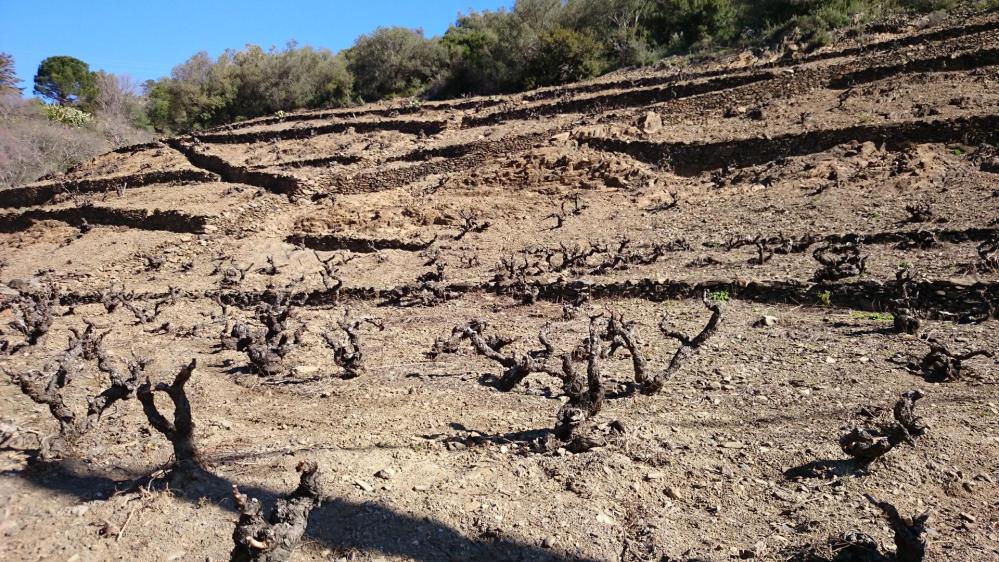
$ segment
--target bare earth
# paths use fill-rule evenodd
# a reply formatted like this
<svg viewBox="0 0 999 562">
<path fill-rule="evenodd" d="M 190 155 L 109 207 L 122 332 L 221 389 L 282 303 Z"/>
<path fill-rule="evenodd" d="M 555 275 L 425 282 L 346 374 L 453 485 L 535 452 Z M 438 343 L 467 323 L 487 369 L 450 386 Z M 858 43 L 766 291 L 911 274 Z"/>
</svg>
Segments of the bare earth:
<svg viewBox="0 0 999 562">
<path fill-rule="evenodd" d="M 843 42 L 806 55 L 735 55 L 680 69 L 649 69 L 513 96 L 311 112 L 264 118 L 104 155 L 64 175 L 0 192 L 1 297 L 9 304 L 52 289 L 53 323 L 33 346 L 13 327 L 16 306 L 5 306 L 0 419 L 0 560 L 227 560 L 233 547 L 233 484 L 268 505 L 297 486 L 296 464 L 314 459 L 324 496 L 291 560 L 833 560 L 832 539 L 854 530 L 870 535 L 893 560 L 894 534 L 888 520 L 863 494 L 893 503 L 905 518 L 927 512 L 926 560 L 999 561 L 999 360 L 982 355 L 964 362 L 959 378 L 940 382 L 918 368 L 933 337 L 954 353 L 999 350 L 999 14 L 983 14 Z M 138 381 L 169 382 L 193 357 L 198 364 L 187 386 L 204 473 L 189 487 L 146 477 L 169 465 L 174 451 L 134 398 L 115 402 L 86 433 L 54 454 L 41 454 L 60 429 L 46 405 L 33 403 L 15 381 L 50 376 L 85 320 L 107 334 L 102 348 L 120 369 L 136 356 L 153 360 Z M 603 330 L 614 313 L 627 321 L 652 374 L 664 372 L 681 343 L 657 327 L 696 336 L 712 315 L 700 300 L 706 290 L 722 306 L 719 327 L 654 395 L 640 393 L 625 347 L 599 360 L 604 407 L 565 439 L 552 432 L 566 395 L 556 369 L 568 353 L 585 383 L 588 326 Z M 839 438 L 910 391 L 924 393 L 916 408 L 926 433 L 862 467 L 841 450 Z M 287 329 L 296 339 L 266 373 L 224 338 L 237 323 L 260 332 L 259 302 L 293 299 Z M 545 360 L 555 373 L 532 373 L 507 392 L 497 388 L 506 368 L 451 334 L 475 319 L 487 322 L 482 334 L 517 338 L 498 353 L 514 358 L 542 348 L 537 335 L 546 326 L 555 353 Z M 94 360 L 79 357 L 61 394 L 80 418 L 109 382 Z M 817 280 L 816 249 L 856 241 L 866 261 L 860 274 Z M 337 324 L 348 311 L 360 324 L 363 365 L 353 374 L 324 338 L 347 342 Z M 889 317 L 904 305 L 922 320 L 919 335 L 896 333 Z M 170 400 L 157 392 L 157 405 L 172 419 Z"/>
</svg>

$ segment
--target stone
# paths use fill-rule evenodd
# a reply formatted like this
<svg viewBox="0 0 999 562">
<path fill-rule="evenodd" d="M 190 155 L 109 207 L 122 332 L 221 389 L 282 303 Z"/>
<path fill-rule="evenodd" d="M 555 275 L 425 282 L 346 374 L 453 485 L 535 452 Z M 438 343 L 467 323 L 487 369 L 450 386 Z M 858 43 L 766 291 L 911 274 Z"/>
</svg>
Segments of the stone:
<svg viewBox="0 0 999 562">
<path fill-rule="evenodd" d="M 355 484 L 361 489 L 366 492 L 371 492 L 375 489 L 373 486 L 365 481 L 360 479 L 356 479 Z"/>
<path fill-rule="evenodd" d="M 610 516 L 606 514 L 601 512 L 596 517 L 597 522 L 607 525 L 611 525 L 612 526 L 618 523 Z"/>
<path fill-rule="evenodd" d="M 386 480 L 391 479 L 395 474 L 395 470 L 391 468 L 385 468 L 376 472 L 375 477 Z"/>
<path fill-rule="evenodd" d="M 639 125 L 642 130 L 647 133 L 655 133 L 661 130 L 663 126 L 662 118 L 659 114 L 653 111 L 648 111 L 641 120 Z"/>
<path fill-rule="evenodd" d="M 775 316 L 765 315 L 759 319 L 755 322 L 753 326 L 758 328 L 767 327 L 771 327 L 777 324 L 778 320 Z"/>
</svg>

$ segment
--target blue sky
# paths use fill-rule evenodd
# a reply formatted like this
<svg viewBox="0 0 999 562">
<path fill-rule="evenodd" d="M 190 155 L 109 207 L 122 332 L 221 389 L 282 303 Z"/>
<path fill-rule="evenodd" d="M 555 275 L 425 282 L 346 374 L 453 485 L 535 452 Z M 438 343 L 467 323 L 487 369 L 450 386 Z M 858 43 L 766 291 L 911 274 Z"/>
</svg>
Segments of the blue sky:
<svg viewBox="0 0 999 562">
<path fill-rule="evenodd" d="M 117 74 L 128 74 L 140 81 L 168 75 L 171 68 L 202 49 L 215 57 L 227 48 L 241 48 L 247 44 L 283 47 L 288 40 L 336 51 L 350 46 L 358 36 L 381 26 L 400 26 L 422 28 L 428 36 L 442 34 L 461 12 L 509 7 L 513 0 L 335 0 L 273 1 L 251 0 L 92 0 L 88 1 L 74 0 L 0 0 L 0 52 L 12 53 L 25 95 L 30 95 L 33 76 L 41 60 L 51 55 L 69 55 L 85 60 L 93 70 L 101 69 Z"/>
</svg>

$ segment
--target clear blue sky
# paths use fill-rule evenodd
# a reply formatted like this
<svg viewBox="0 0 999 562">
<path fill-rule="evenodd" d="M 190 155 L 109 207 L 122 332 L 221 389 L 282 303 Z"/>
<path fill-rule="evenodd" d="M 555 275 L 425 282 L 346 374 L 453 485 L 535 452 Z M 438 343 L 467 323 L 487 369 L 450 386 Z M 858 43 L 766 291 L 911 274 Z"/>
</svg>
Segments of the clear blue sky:
<svg viewBox="0 0 999 562">
<path fill-rule="evenodd" d="M 254 0 L 46 0 L 0 0 L 0 52 L 12 53 L 25 95 L 30 95 L 33 77 L 41 60 L 52 55 L 71 55 L 87 62 L 93 70 L 101 69 L 116 74 L 128 74 L 140 81 L 168 75 L 171 68 L 202 49 L 215 57 L 227 48 L 241 48 L 247 44 L 283 47 L 288 40 L 336 51 L 351 46 L 357 37 L 380 26 L 403 26 L 423 29 L 428 36 L 442 34 L 459 13 L 511 6 L 512 0 L 297 0 L 272 1 Z"/>
</svg>

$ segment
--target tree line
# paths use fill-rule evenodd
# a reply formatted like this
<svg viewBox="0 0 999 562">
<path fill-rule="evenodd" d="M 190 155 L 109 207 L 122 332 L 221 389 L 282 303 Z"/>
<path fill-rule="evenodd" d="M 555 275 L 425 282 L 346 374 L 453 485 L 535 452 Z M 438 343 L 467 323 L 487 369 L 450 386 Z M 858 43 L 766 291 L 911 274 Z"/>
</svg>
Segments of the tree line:
<svg viewBox="0 0 999 562">
<path fill-rule="evenodd" d="M 834 29 L 858 25 L 893 13 L 947 9 L 960 4 L 997 5 L 995 0 L 515 0 L 512 8 L 461 14 L 441 37 L 427 37 L 418 29 L 385 26 L 358 38 L 351 48 L 338 52 L 291 43 L 280 49 L 249 45 L 241 50 L 227 50 L 215 59 L 202 51 L 171 70 L 169 76 L 140 85 L 101 71 L 91 72 L 84 61 L 62 56 L 44 60 L 35 78 L 34 92 L 52 103 L 91 112 L 110 113 L 139 127 L 163 133 L 180 133 L 269 114 L 307 108 L 338 107 L 399 97 L 444 98 L 508 93 L 586 79 L 620 68 L 647 65 L 669 55 L 697 52 L 720 47 L 741 47 L 792 40 L 806 50 L 826 43 Z M 0 68 L 8 68 L 13 62 L 0 58 Z"/>
</svg>

